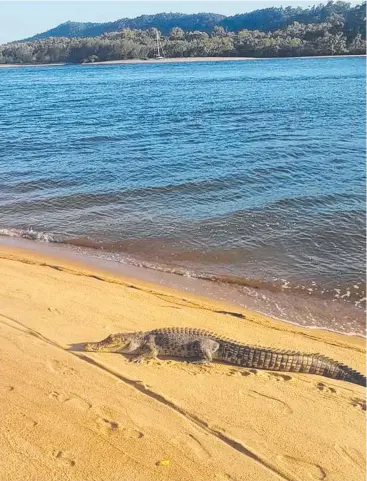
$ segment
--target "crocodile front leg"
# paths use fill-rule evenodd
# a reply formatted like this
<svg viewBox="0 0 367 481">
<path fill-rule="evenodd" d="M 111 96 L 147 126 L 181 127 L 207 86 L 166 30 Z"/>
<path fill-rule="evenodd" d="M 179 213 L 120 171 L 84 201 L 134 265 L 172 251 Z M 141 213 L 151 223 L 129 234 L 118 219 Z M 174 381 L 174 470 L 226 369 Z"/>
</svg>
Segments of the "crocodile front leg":
<svg viewBox="0 0 367 481">
<path fill-rule="evenodd" d="M 137 355 L 131 358 L 130 362 L 139 363 L 140 363 L 144 360 L 149 359 L 154 359 L 158 357 L 159 351 L 154 341 L 154 337 L 142 345 L 139 350 Z"/>
</svg>

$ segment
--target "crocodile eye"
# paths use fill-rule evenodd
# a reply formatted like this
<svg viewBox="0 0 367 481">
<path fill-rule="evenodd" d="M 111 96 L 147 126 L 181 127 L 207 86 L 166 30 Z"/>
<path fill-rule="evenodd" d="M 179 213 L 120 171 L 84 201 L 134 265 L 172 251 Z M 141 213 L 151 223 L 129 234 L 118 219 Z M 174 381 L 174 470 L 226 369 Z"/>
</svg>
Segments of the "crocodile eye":
<svg viewBox="0 0 367 481">
<path fill-rule="evenodd" d="M 115 342 L 115 336 L 111 334 L 102 341 L 100 341 L 104 344 L 110 344 L 114 342 Z"/>
<path fill-rule="evenodd" d="M 114 343 L 118 343 L 127 342 L 127 339 L 119 334 L 111 334 L 106 338 L 106 342 Z"/>
</svg>

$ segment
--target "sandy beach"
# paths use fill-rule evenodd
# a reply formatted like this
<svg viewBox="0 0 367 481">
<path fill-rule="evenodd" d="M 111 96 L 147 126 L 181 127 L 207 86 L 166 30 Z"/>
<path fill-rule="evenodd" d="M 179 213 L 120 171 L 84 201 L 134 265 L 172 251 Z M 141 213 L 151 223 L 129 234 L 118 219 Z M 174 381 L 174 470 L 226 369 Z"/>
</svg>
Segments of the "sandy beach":
<svg viewBox="0 0 367 481">
<path fill-rule="evenodd" d="M 32 67 L 36 67 L 76 65 L 88 66 L 95 65 L 141 64 L 164 63 L 184 63 L 207 62 L 239 61 L 262 60 L 258 58 L 246 57 L 185 57 L 181 58 L 169 58 L 155 59 L 153 58 L 144 60 L 142 59 L 135 59 L 115 60 L 95 62 L 89 62 L 77 64 L 58 63 L 46 64 L 0 64 L 0 68 L 15 67 L 13 68 Z"/>
<path fill-rule="evenodd" d="M 365 389 L 361 386 L 311 375 L 248 370 L 228 365 L 198 366 L 176 360 L 154 360 L 141 365 L 131 364 L 123 355 L 82 352 L 81 343 L 102 339 L 112 332 L 147 330 L 159 327 L 186 326 L 205 328 L 246 343 L 325 354 L 364 373 L 365 339 L 321 331 L 299 328 L 239 308 L 136 280 L 122 277 L 62 258 L 47 256 L 33 251 L 0 246 L 0 275 L 3 280 L 0 294 L 1 380 L 0 481 L 16 480 L 169 480 L 242 481 L 303 480 L 357 481 L 365 479 Z"/>
<path fill-rule="evenodd" d="M 176 63 L 214 62 L 243 61 L 274 60 L 281 58 L 281 57 L 272 57 L 268 58 L 262 57 L 184 57 L 180 58 L 173 58 L 151 59 L 136 59 L 116 60 L 106 61 L 75 64 L 60 63 L 40 64 L 0 64 L 0 68 L 14 68 L 37 67 L 50 67 L 72 65 L 80 65 L 84 66 L 99 65 L 147 64 Z M 325 55 L 327 56 L 297 57 L 298 58 L 336 58 L 359 57 L 365 57 L 365 55 L 337 55 L 331 56 Z M 290 59 L 296 57 L 282 57 L 284 59 Z"/>
</svg>

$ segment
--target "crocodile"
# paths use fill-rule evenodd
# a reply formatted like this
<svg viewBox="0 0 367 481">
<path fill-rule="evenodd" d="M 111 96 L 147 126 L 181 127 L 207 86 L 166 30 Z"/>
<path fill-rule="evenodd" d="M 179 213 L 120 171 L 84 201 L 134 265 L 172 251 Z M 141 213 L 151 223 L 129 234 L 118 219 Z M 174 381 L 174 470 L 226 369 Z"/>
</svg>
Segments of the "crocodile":
<svg viewBox="0 0 367 481">
<path fill-rule="evenodd" d="M 111 334 L 106 338 L 98 342 L 86 343 L 83 349 L 87 351 L 116 352 L 135 355 L 131 360 L 138 363 L 146 359 L 154 359 L 159 355 L 176 357 L 188 359 L 198 359 L 195 362 L 204 364 L 217 361 L 248 368 L 276 371 L 308 373 L 345 381 L 366 386 L 366 377 L 360 373 L 344 364 L 338 362 L 318 353 L 314 354 L 304 353 L 295 351 L 274 349 L 266 347 L 247 345 L 202 329 L 178 327 L 151 330 L 146 332 L 124 333 Z"/>
</svg>

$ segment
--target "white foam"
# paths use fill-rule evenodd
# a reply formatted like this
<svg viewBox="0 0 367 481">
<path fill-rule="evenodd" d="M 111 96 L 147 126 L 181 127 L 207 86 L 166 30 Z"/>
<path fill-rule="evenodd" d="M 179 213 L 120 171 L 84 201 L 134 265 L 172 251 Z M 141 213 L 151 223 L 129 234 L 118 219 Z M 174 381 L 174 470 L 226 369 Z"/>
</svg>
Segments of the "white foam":
<svg viewBox="0 0 367 481">
<path fill-rule="evenodd" d="M 31 240 L 34 240 L 42 242 L 57 242 L 57 241 L 52 234 L 45 232 L 36 232 L 32 227 L 24 230 L 12 228 L 9 229 L 5 228 L 0 230 L 0 235 L 16 238 L 23 238 Z"/>
</svg>

